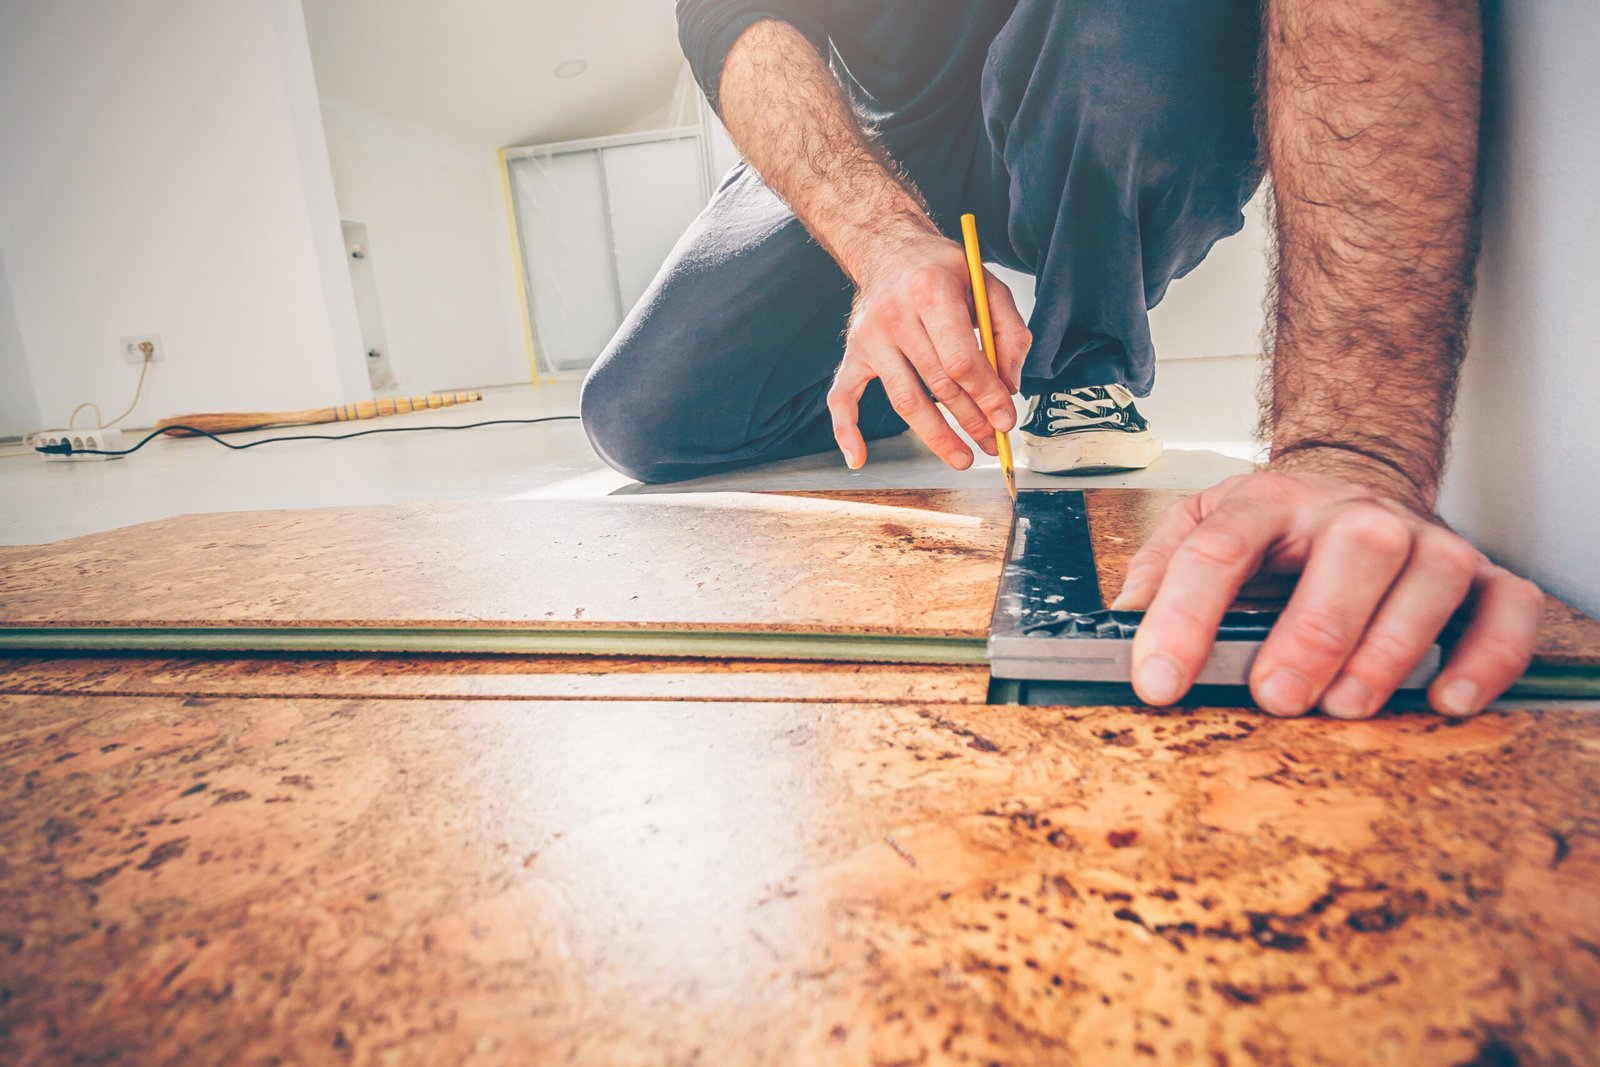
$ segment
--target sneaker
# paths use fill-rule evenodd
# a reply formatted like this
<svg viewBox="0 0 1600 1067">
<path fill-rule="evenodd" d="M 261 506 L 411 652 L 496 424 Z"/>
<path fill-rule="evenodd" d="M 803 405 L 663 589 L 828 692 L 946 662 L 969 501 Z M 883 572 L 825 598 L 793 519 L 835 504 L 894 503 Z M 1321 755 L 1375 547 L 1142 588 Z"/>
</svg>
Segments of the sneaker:
<svg viewBox="0 0 1600 1067">
<path fill-rule="evenodd" d="M 1029 398 L 1027 415 L 1021 427 L 1024 462 L 1033 471 L 1046 474 L 1084 473 L 1112 470 L 1139 469 L 1149 466 L 1162 452 L 1162 440 L 1151 433 L 1148 421 L 1137 411 L 1132 394 L 1120 384 L 1074 388 Z"/>
</svg>

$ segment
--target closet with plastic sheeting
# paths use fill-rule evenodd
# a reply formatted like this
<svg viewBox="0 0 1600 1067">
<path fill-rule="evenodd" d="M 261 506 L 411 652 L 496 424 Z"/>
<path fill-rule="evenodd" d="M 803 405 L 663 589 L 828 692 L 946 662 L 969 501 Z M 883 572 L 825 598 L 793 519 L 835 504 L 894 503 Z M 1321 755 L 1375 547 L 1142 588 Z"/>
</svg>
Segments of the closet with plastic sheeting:
<svg viewBox="0 0 1600 1067">
<path fill-rule="evenodd" d="M 702 125 L 511 149 L 505 152 L 539 366 L 543 372 L 580 371 L 593 363 L 660 268 L 675 244 L 710 198 L 714 167 L 723 161 L 720 146 L 712 145 Z"/>
</svg>

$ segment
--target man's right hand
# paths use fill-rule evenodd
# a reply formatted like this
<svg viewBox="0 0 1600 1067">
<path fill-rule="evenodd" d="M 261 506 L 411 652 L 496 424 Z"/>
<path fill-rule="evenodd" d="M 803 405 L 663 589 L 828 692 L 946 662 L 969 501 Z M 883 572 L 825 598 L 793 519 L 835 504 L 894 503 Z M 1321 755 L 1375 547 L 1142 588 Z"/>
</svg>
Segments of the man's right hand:
<svg viewBox="0 0 1600 1067">
<path fill-rule="evenodd" d="M 954 469 L 968 469 L 974 455 L 933 404 L 935 399 L 946 407 L 972 439 L 990 455 L 996 454 L 995 431 L 1010 431 L 1017 421 L 1013 399 L 1032 338 L 1007 287 L 986 271 L 986 282 L 1000 373 L 992 369 L 975 336 L 968 266 L 962 246 L 931 232 L 874 257 L 872 268 L 863 272 L 848 332 L 845 354 L 828 397 L 835 438 L 849 466 L 855 470 L 866 462 L 866 444 L 858 424 L 860 398 L 872 379 L 880 379 L 893 408 L 935 453 Z"/>
<path fill-rule="evenodd" d="M 995 453 L 994 430 L 1010 430 L 1016 421 L 1012 398 L 1031 339 L 1007 287 L 989 275 L 987 284 L 1001 374 L 991 368 L 975 337 L 968 268 L 963 247 L 940 234 L 913 187 L 894 173 L 892 161 L 868 140 L 826 62 L 803 34 L 782 20 L 764 19 L 747 26 L 727 53 L 720 80 L 720 114 L 740 151 L 836 261 L 858 289 L 844 357 L 827 398 L 836 439 L 851 469 L 866 463 L 866 444 L 859 427 L 859 401 L 870 381 L 880 378 L 895 410 L 951 468 L 966 469 L 973 453 L 939 413 L 930 392 L 986 452 Z"/>
</svg>

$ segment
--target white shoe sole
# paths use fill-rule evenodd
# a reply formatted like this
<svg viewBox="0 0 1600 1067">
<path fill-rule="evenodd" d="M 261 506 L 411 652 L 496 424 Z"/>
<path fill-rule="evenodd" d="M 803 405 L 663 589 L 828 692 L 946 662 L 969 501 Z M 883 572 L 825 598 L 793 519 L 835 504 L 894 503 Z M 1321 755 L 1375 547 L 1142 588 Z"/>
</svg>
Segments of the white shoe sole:
<svg viewBox="0 0 1600 1067">
<path fill-rule="evenodd" d="M 1146 430 L 1135 432 L 1108 430 L 1104 431 L 1085 431 L 1045 437 L 1022 433 L 1024 464 L 1032 471 L 1043 474 L 1061 474 L 1140 469 L 1147 467 L 1159 457 L 1163 448 L 1163 441 Z"/>
</svg>

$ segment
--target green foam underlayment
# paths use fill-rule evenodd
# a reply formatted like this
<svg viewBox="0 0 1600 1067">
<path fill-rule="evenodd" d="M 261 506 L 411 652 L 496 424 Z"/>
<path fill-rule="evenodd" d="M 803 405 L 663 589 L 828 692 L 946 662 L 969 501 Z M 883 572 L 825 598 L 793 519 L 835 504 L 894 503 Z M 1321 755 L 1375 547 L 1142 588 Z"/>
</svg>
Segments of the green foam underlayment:
<svg viewBox="0 0 1600 1067">
<path fill-rule="evenodd" d="M 628 655 L 948 664 L 986 664 L 987 658 L 984 638 L 692 630 L 576 630 L 500 627 L 365 628 L 351 627 L 229 627 L 0 627 L 0 650 L 65 651 L 212 651 L 387 652 Z"/>
<path fill-rule="evenodd" d="M 1577 699 L 1600 699 L 1600 667 L 1585 665 L 1546 665 L 1534 664 L 1508 692 L 1509 696 L 1566 697 Z"/>
<path fill-rule="evenodd" d="M 0 627 L 0 651 L 94 651 L 371 652 L 631 655 L 701 658 L 735 658 L 857 662 L 986 665 L 988 660 L 984 638 L 698 630 L 577 630 L 501 627 L 362 628 L 347 627 Z M 1534 665 L 1505 695 L 1512 697 L 1600 699 L 1600 667 L 1588 665 Z"/>
</svg>

